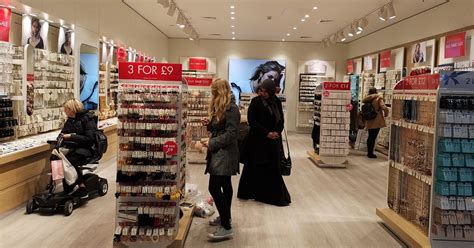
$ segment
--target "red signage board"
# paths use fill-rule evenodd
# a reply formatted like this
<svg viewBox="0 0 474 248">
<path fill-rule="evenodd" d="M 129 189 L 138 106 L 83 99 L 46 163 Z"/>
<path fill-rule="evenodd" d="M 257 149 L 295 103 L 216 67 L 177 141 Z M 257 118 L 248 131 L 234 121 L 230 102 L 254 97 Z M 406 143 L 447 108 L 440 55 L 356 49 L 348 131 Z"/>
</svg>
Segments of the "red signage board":
<svg viewBox="0 0 474 248">
<path fill-rule="evenodd" d="M 176 155 L 178 151 L 178 146 L 176 142 L 172 141 L 169 141 L 165 143 L 163 147 L 163 151 L 166 155 L 171 156 Z"/>
<path fill-rule="evenodd" d="M 352 74 L 354 73 L 354 69 L 353 60 L 347 60 L 347 74 Z"/>
<path fill-rule="evenodd" d="M 182 64 L 153 63 L 129 62 L 119 62 L 119 79 L 126 80 L 142 80 L 165 81 L 172 81 L 181 83 L 182 79 Z"/>
<path fill-rule="evenodd" d="M 188 65 L 189 70 L 203 71 L 207 71 L 208 70 L 207 59 L 205 58 L 189 58 Z"/>
<path fill-rule="evenodd" d="M 9 42 L 9 37 L 11 22 L 11 9 L 3 7 L 1 7 L 0 10 L 0 40 L 2 41 Z"/>
<path fill-rule="evenodd" d="M 444 57 L 447 58 L 452 58 L 465 56 L 466 40 L 466 32 L 461 32 L 463 33 L 459 33 L 451 35 L 446 36 L 445 41 L 445 45 L 444 49 L 445 53 Z"/>
<path fill-rule="evenodd" d="M 326 90 L 350 90 L 350 83 L 348 82 L 324 82 L 323 85 L 323 89 Z"/>
<path fill-rule="evenodd" d="M 440 75 L 438 74 L 428 74 L 426 75 L 410 76 L 401 81 L 395 86 L 395 90 L 437 90 L 440 82 Z"/>
<path fill-rule="evenodd" d="M 197 86 L 210 87 L 212 83 L 213 79 L 211 78 L 199 78 L 187 77 L 186 79 L 185 77 L 188 86 Z"/>
<path fill-rule="evenodd" d="M 380 68 L 386 68 L 391 67 L 391 52 L 392 51 L 388 50 L 380 53 Z"/>
<path fill-rule="evenodd" d="M 127 61 L 127 52 L 125 48 L 121 47 L 117 47 L 116 53 L 117 57 L 117 61 L 119 62 L 123 62 Z"/>
</svg>

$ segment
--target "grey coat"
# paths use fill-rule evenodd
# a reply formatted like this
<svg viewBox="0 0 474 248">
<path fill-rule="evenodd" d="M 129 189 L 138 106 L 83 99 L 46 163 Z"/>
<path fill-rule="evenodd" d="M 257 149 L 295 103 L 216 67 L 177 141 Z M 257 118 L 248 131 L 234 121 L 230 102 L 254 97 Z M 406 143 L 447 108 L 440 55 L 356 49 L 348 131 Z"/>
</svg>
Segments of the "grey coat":
<svg viewBox="0 0 474 248">
<path fill-rule="evenodd" d="M 210 175 L 231 176 L 239 173 L 239 148 L 237 139 L 239 135 L 240 113 L 233 97 L 232 101 L 225 114 L 225 118 L 221 122 L 217 123 L 215 119 L 211 120 L 210 124 L 208 125 L 208 129 L 211 133 L 207 156 L 207 164 L 205 173 L 209 173 Z"/>
</svg>

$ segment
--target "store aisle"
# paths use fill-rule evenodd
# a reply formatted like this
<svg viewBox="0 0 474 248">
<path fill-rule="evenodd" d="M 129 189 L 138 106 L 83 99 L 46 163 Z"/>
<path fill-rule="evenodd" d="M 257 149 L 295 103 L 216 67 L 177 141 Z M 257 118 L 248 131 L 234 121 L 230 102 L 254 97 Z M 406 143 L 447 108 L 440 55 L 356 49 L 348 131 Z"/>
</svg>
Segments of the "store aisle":
<svg viewBox="0 0 474 248">
<path fill-rule="evenodd" d="M 233 204 L 233 220 L 235 231 L 234 239 L 220 243 L 209 243 L 206 238 L 207 232 L 212 230 L 207 224 L 208 219 L 194 218 L 187 242 L 185 247 L 365 247 L 403 247 L 381 225 L 374 208 L 386 206 L 387 165 L 384 160 L 370 161 L 364 156 L 352 155 L 348 169 L 320 169 L 307 159 L 306 152 L 312 142 L 308 135 L 298 134 L 289 135 L 294 167 L 292 176 L 284 178 L 292 196 L 292 206 L 281 208 L 250 201 L 242 201 L 235 198 Z M 114 230 L 114 217 L 115 201 L 112 193 L 115 189 L 115 162 L 112 160 L 102 165 L 99 174 L 109 179 L 110 191 L 104 198 L 97 198 L 76 210 L 69 218 L 60 214 L 45 216 L 37 214 L 25 215 L 23 206 L 0 216 L 0 247 L 112 247 L 112 234 Z M 202 192 L 207 192 L 207 176 L 202 165 L 189 165 L 187 181 L 198 184 Z M 233 177 L 233 183 L 236 195 L 239 177 Z"/>
<path fill-rule="evenodd" d="M 234 231 L 234 239 L 219 243 L 209 243 L 206 239 L 206 235 L 213 229 L 207 224 L 209 219 L 194 218 L 187 242 L 187 247 L 319 247 L 404 247 L 380 224 L 380 220 L 375 214 L 375 207 L 386 207 L 387 177 L 387 165 L 382 158 L 375 161 L 360 155 L 351 155 L 350 163 L 347 169 L 321 169 L 314 165 L 307 157 L 306 152 L 311 146 L 311 140 L 308 134 L 290 134 L 289 138 L 293 164 L 293 169 L 291 177 L 285 177 L 285 181 L 292 197 L 292 204 L 288 207 L 281 208 L 252 201 L 244 201 L 236 198 L 239 177 L 233 177 L 234 195 L 232 214 Z M 208 176 L 203 174 L 204 170 L 203 166 L 188 166 L 189 182 L 198 184 L 202 192 L 206 192 Z"/>
</svg>

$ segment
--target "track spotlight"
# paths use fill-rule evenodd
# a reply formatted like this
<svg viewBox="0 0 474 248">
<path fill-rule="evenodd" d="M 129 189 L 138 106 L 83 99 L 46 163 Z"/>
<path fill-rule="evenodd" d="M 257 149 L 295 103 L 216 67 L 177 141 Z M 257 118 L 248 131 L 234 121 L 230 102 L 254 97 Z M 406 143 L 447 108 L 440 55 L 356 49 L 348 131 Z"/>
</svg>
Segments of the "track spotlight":
<svg viewBox="0 0 474 248">
<path fill-rule="evenodd" d="M 167 8 L 171 5 L 170 4 L 169 0 L 157 0 L 157 3 L 162 5 L 163 7 Z"/>
<path fill-rule="evenodd" d="M 353 37 L 356 33 L 356 28 L 354 24 L 352 24 L 349 29 L 348 36 Z"/>
<path fill-rule="evenodd" d="M 177 24 L 178 26 L 182 25 L 185 25 L 186 23 L 185 19 L 181 13 L 178 14 L 176 25 Z"/>
<path fill-rule="evenodd" d="M 167 13 L 167 15 L 172 16 L 170 17 L 174 16 L 175 12 L 176 12 L 176 8 L 175 4 L 171 3 Z"/>
<path fill-rule="evenodd" d="M 378 14 L 379 19 L 383 21 L 386 21 L 387 19 L 387 13 L 386 8 L 384 5 L 383 7 L 379 9 Z"/>
<path fill-rule="evenodd" d="M 367 18 L 365 17 L 360 20 L 359 21 L 357 27 L 358 30 L 363 31 L 365 27 L 366 28 L 368 24 Z"/>
<path fill-rule="evenodd" d="M 394 19 L 396 16 L 395 10 L 392 2 L 388 3 L 390 4 L 387 4 L 386 9 L 386 15 L 388 18 L 389 19 Z"/>
<path fill-rule="evenodd" d="M 344 34 L 343 31 L 340 31 L 338 35 L 338 39 L 339 41 L 343 42 L 347 39 L 346 38 Z"/>
</svg>

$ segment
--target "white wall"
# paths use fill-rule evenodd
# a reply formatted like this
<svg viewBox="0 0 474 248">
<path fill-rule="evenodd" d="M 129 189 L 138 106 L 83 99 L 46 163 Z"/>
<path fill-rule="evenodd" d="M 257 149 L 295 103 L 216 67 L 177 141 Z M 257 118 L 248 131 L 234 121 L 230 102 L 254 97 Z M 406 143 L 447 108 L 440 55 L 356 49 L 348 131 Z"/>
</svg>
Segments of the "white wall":
<svg viewBox="0 0 474 248">
<path fill-rule="evenodd" d="M 95 46 L 99 47 L 99 39 L 104 35 L 108 40 L 112 39 L 123 43 L 128 46 L 143 52 L 151 56 L 155 56 L 159 62 L 167 60 L 168 54 L 168 38 L 153 26 L 137 14 L 120 0 L 18 0 L 21 2 L 34 8 L 66 21 L 80 27 L 80 33 L 90 32 L 89 36 L 94 36 Z M 76 38 L 81 36 L 76 34 Z"/>
<path fill-rule="evenodd" d="M 180 57 L 210 57 L 217 58 L 217 77 L 228 79 L 228 64 L 230 58 L 255 59 L 286 59 L 286 93 L 287 101 L 286 108 L 288 112 L 287 121 L 288 130 L 292 131 L 296 130 L 296 116 L 298 93 L 298 61 L 316 59 L 321 60 L 336 61 L 336 80 L 342 80 L 346 67 L 347 50 L 345 45 L 339 45 L 328 48 L 324 48 L 322 44 L 316 43 L 290 42 L 271 42 L 249 41 L 208 40 L 201 40 L 199 44 L 190 41 L 185 39 L 169 39 L 169 53 L 168 51 L 169 62 L 176 63 L 180 63 Z"/>
<path fill-rule="evenodd" d="M 466 27 L 474 24 L 474 0 L 451 0 L 450 2 L 428 11 L 408 19 L 375 33 L 349 43 L 348 48 L 348 59 L 392 47 L 444 33 Z"/>
</svg>

